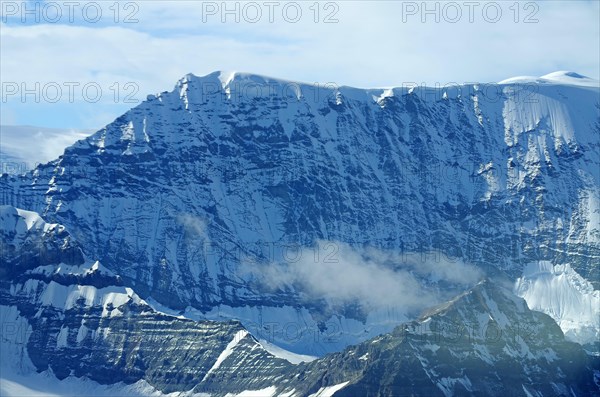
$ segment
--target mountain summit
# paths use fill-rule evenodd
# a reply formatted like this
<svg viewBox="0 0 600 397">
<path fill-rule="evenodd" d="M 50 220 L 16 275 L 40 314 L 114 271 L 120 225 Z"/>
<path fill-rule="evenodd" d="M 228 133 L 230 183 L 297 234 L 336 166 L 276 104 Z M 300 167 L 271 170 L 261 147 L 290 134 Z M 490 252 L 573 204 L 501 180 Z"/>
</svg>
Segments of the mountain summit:
<svg viewBox="0 0 600 397">
<path fill-rule="evenodd" d="M 360 89 L 329 84 L 306 84 L 241 73 L 216 72 L 203 77 L 185 75 L 171 91 L 152 96 L 99 131 L 67 148 L 61 157 L 20 176 L 3 175 L 0 179 L 0 201 L 5 204 L 37 213 L 49 223 L 63 225 L 78 243 L 81 255 L 99 262 L 150 307 L 198 321 L 238 321 L 256 337 L 296 353 L 321 356 L 393 330 L 397 325 L 417 318 L 420 311 L 474 286 L 485 275 L 503 273 L 518 285 L 516 292 L 556 319 L 570 338 L 592 350 L 599 335 L 598 302 L 600 243 L 600 128 L 598 88 L 570 83 L 589 79 L 569 72 L 547 75 L 536 85 L 508 82 L 433 88 Z M 569 305 L 577 299 L 590 303 L 583 324 Z M 550 296 L 539 299 L 540 285 L 555 285 Z M 576 299 L 554 299 L 567 291 Z M 530 272 L 539 265 L 544 272 Z"/>
<path fill-rule="evenodd" d="M 203 318 L 238 318 L 248 325 L 276 319 L 301 319 L 305 333 L 295 341 L 276 334 L 275 340 L 298 353 L 321 354 L 386 330 L 413 316 L 400 301 L 394 318 L 340 296 L 324 296 L 305 273 L 283 281 L 257 277 L 256 266 L 288 262 L 294 249 L 307 262 L 338 258 L 343 244 L 359 254 L 369 247 L 388 253 L 434 252 L 483 269 L 501 269 L 517 280 L 527 265 L 542 260 L 554 265 L 567 264 L 596 288 L 600 285 L 598 267 L 592 264 L 600 257 L 599 194 L 600 171 L 598 89 L 562 84 L 528 86 L 519 84 L 473 85 L 450 88 L 380 89 L 365 90 L 347 87 L 307 85 L 248 74 L 216 72 L 203 77 L 187 75 L 170 91 L 151 97 L 94 134 L 66 149 L 61 157 L 20 177 L 2 175 L 0 195 L 3 203 L 38 212 L 48 221 L 65 225 L 78 240 L 86 256 L 97 259 L 143 297 L 179 311 L 188 310 Z M 337 334 L 336 343 L 313 343 L 313 332 Z M 443 291 L 441 281 L 421 280 Z"/>
</svg>

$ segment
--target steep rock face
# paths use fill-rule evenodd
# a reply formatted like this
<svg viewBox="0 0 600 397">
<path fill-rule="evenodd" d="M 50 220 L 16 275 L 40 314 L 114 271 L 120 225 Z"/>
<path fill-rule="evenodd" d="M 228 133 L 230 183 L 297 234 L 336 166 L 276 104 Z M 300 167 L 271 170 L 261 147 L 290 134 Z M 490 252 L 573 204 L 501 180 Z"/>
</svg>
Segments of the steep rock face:
<svg viewBox="0 0 600 397">
<path fill-rule="evenodd" d="M 299 84 L 250 75 L 216 73 L 203 77 L 185 76 L 173 90 L 150 98 L 93 135 L 68 148 L 60 158 L 21 177 L 2 176 L 0 194 L 2 202 L 40 212 L 47 220 L 67 225 L 88 257 L 97 258 L 143 297 L 175 309 L 194 308 L 202 312 L 252 310 L 248 321 L 259 322 L 263 314 L 284 308 L 289 317 L 301 307 L 321 331 L 332 314 L 361 319 L 357 311 L 327 312 L 316 302 L 300 298 L 302 292 L 287 284 L 266 292 L 241 269 L 245 261 L 264 262 L 285 260 L 288 247 L 301 247 L 305 255 L 313 255 L 315 240 L 325 240 L 404 251 L 439 251 L 485 268 L 498 267 L 517 279 L 526 264 L 540 260 L 569 265 L 597 288 L 599 284 L 600 236 L 600 154 L 599 89 L 548 83 L 404 89 L 372 90 Z M 333 252 L 317 248 L 319 262 Z"/>
<path fill-rule="evenodd" d="M 597 376 L 600 365 L 598 357 L 587 356 L 579 344 L 565 341 L 563 333 L 553 320 L 547 315 L 529 310 L 523 300 L 512 295 L 509 282 L 503 287 L 500 280 L 485 280 L 472 289 L 444 305 L 433 310 L 416 321 L 405 324 L 389 333 L 305 365 L 296 379 L 282 391 L 296 386 L 296 392 L 301 391 L 300 395 L 326 391 L 337 385 L 335 396 L 527 396 L 600 395 L 600 380 Z"/>
<path fill-rule="evenodd" d="M 78 245 L 63 225 L 45 223 L 37 214 L 2 205 L 0 209 L 1 258 L 0 307 L 2 360 L 0 377 L 4 380 L 7 372 L 17 371 L 25 380 L 32 372 L 49 371 L 59 379 L 87 378 L 102 384 L 138 384 L 143 381 L 162 393 L 182 392 L 186 395 L 219 396 L 245 394 L 265 396 L 436 396 L 462 395 L 466 396 L 559 395 L 600 396 L 600 378 L 594 378 L 600 371 L 599 359 L 587 356 L 581 346 L 567 341 L 556 323 L 547 315 L 529 310 L 524 301 L 511 293 L 511 282 L 505 279 L 485 280 L 441 306 L 434 308 L 417 320 L 398 327 L 394 331 L 308 363 L 293 365 L 268 353 L 238 322 L 196 321 L 156 312 L 129 288 L 123 286 L 121 278 L 97 262 L 91 263 L 80 253 Z M 131 388 L 113 387 L 114 393 Z"/>
<path fill-rule="evenodd" d="M 0 209 L 0 222 L 2 239 L 0 289 L 0 317 L 2 328 L 2 372 L 18 372 L 22 375 L 49 370 L 60 380 L 70 376 L 87 378 L 102 384 L 146 382 L 162 392 L 187 391 L 201 383 L 206 390 L 216 389 L 221 396 L 229 391 L 242 391 L 249 388 L 259 389 L 266 383 L 272 384 L 282 371 L 292 365 L 271 355 L 237 322 L 193 321 L 156 312 L 129 288 L 122 285 L 122 280 L 97 262 L 91 263 L 85 260 L 72 238 L 62 225 L 47 224 L 35 213 L 2 205 Z"/>
</svg>

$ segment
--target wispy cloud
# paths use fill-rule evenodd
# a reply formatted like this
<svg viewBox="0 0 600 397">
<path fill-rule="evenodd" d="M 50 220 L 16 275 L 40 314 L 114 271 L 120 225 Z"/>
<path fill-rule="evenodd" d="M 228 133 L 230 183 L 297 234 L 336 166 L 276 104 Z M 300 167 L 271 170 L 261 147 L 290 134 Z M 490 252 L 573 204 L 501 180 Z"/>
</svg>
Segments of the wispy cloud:
<svg viewBox="0 0 600 397">
<path fill-rule="evenodd" d="M 325 299 L 333 308 L 351 304 L 359 304 L 365 311 L 389 308 L 398 308 L 405 312 L 416 312 L 434 305 L 473 285 L 484 276 L 481 270 L 460 260 L 451 259 L 439 253 L 402 253 L 371 248 L 359 249 L 344 243 L 334 242 L 319 242 L 319 246 L 336 247 L 329 255 L 301 255 L 298 260 L 266 263 L 266 264 L 247 263 L 243 264 L 243 271 L 254 277 L 263 288 L 270 290 L 292 288 L 308 301 Z"/>
<path fill-rule="evenodd" d="M 70 146 L 78 140 L 84 138 L 94 131 L 82 131 L 70 129 L 58 129 L 44 128 L 29 126 L 19 126 L 1 125 L 0 130 L 1 144 L 0 151 L 3 155 L 16 161 L 25 163 L 27 169 L 31 169 L 38 163 L 44 163 L 54 159 L 63 153 L 65 147 Z M 32 142 L 37 142 L 33 146 Z"/>
<path fill-rule="evenodd" d="M 181 213 L 176 216 L 177 222 L 184 227 L 185 233 L 186 238 L 192 239 L 204 242 L 208 242 L 207 227 L 207 223 L 205 219 L 191 214 Z"/>
</svg>

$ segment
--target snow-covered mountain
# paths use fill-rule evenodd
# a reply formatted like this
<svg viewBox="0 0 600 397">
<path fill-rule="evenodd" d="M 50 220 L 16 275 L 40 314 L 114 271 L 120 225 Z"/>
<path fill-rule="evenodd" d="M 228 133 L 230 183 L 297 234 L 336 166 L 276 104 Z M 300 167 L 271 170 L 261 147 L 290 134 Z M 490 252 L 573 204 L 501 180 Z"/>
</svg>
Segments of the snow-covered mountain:
<svg viewBox="0 0 600 397">
<path fill-rule="evenodd" d="M 62 225 L 45 223 L 37 214 L 3 205 L 0 209 L 0 231 L 2 239 L 2 265 L 0 269 L 0 317 L 2 321 L 0 391 L 7 396 L 47 394 L 66 395 L 152 395 L 209 396 L 254 395 L 258 396 L 405 395 L 435 396 L 470 395 L 600 395 L 600 379 L 593 373 L 600 368 L 599 359 L 586 354 L 580 345 L 566 341 L 560 329 L 549 316 L 529 310 L 524 300 L 513 295 L 510 281 L 500 278 L 485 280 L 441 306 L 435 307 L 415 321 L 406 323 L 391 332 L 317 360 L 291 362 L 272 354 L 237 321 L 196 321 L 155 311 L 129 288 L 122 286 L 121 278 L 97 262 L 92 263 L 84 257 L 78 244 Z"/>
<path fill-rule="evenodd" d="M 299 354 L 320 356 L 392 331 L 400 324 L 415 320 L 421 311 L 479 287 L 485 277 L 508 277 L 531 308 L 551 315 L 568 337 L 594 351 L 600 328 L 597 321 L 600 265 L 600 88 L 591 80 L 568 71 L 535 78 L 513 78 L 498 84 L 476 84 L 441 88 L 417 87 L 378 89 L 309 85 L 249 74 L 216 72 L 203 77 L 187 75 L 171 91 L 152 96 L 98 132 L 66 149 L 62 156 L 24 175 L 3 175 L 0 179 L 0 203 L 37 212 L 47 221 L 64 226 L 78 243 L 77 253 L 94 261 L 66 273 L 92 272 L 96 260 L 104 271 L 119 279 L 118 293 L 133 299 L 135 317 L 146 311 L 197 324 L 230 324 L 222 332 L 249 332 L 262 356 L 281 348 Z M 547 321 L 517 305 L 505 308 L 511 313 L 524 313 L 557 341 L 563 337 Z M 306 393 L 352 381 L 337 375 L 316 381 Z M 470 390 L 458 374 L 448 374 L 434 382 L 439 391 L 445 377 Z M 36 291 L 46 290 L 56 269 L 50 268 Z M 550 389 L 524 386 L 523 393 L 548 395 Z M 27 294 L 32 309 L 44 304 L 44 299 Z M 103 313 L 103 291 L 90 297 Z M 87 276 L 79 275 L 69 285 L 76 289 Z M 225 351 L 231 338 L 224 338 L 215 354 Z M 533 362 L 554 362 L 532 353 Z M 155 379 L 149 383 L 164 391 L 166 385 Z M 266 357 L 269 366 L 289 365 Z M 562 385 L 578 384 L 567 375 Z M 578 358 L 580 368 L 592 368 Z M 507 293 L 494 293 L 501 302 Z M 504 352 L 513 360 L 520 355 Z"/>
<path fill-rule="evenodd" d="M 236 321 L 195 321 L 155 311 L 130 288 L 123 286 L 121 278 L 100 264 L 86 259 L 77 243 L 62 225 L 45 223 L 37 214 L 3 205 L 0 209 L 0 231 L 2 239 L 0 278 L 0 318 L 2 322 L 2 354 L 0 378 L 6 383 L 14 379 L 26 379 L 43 370 L 60 381 L 68 377 L 85 378 L 103 384 L 136 384 L 147 391 L 153 388 L 165 392 L 189 390 L 200 384 L 208 391 L 216 381 L 229 381 L 230 387 L 220 386 L 219 393 L 243 390 L 254 385 L 258 390 L 265 381 L 274 378 L 268 374 L 293 366 L 288 361 L 276 357 L 270 353 Z M 231 381 L 238 367 L 242 367 L 246 379 L 240 382 Z M 1 385 L 2 394 L 10 392 L 10 386 Z"/>
</svg>

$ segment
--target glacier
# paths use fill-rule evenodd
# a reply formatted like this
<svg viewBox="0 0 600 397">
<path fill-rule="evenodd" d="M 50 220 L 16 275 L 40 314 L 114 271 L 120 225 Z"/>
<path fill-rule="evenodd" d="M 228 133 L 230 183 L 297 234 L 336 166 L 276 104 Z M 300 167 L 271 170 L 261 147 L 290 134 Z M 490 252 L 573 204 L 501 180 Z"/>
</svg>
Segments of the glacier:
<svg viewBox="0 0 600 397">
<path fill-rule="evenodd" d="M 590 350 L 596 352 L 600 351 L 600 298 L 600 291 L 594 289 L 591 283 L 575 272 L 568 264 L 562 265 L 553 265 L 546 260 L 526 266 L 522 277 L 518 279 L 515 285 L 515 293 L 524 298 L 531 309 L 541 311 L 549 315 L 556 320 L 567 338 L 584 345 L 590 345 Z"/>
</svg>

